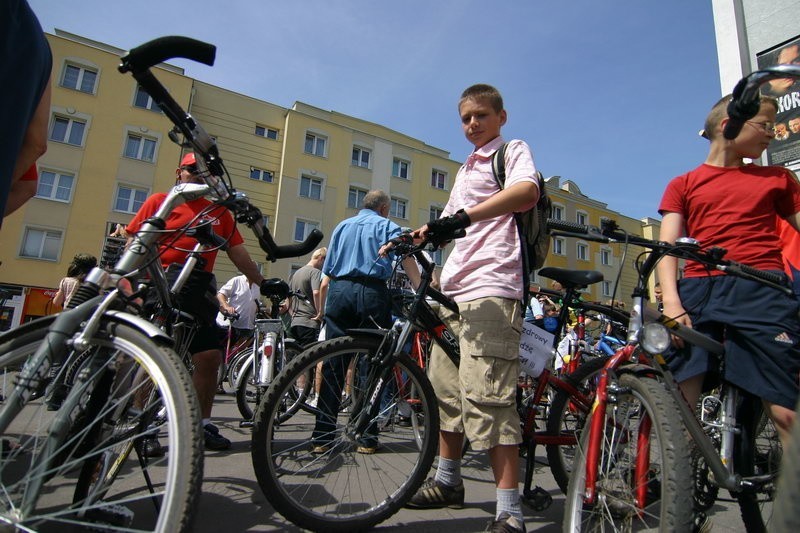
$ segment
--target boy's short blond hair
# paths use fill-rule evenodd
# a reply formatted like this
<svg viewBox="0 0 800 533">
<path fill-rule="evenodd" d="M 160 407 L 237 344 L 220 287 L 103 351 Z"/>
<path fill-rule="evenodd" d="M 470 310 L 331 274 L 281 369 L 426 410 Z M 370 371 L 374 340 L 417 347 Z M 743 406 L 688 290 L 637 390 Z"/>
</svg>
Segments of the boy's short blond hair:
<svg viewBox="0 0 800 533">
<path fill-rule="evenodd" d="M 728 118 L 727 108 L 733 96 L 729 94 L 720 99 L 712 108 L 707 117 L 704 126 L 704 137 L 713 141 L 716 135 L 716 130 L 723 119 Z M 766 103 L 772 105 L 776 111 L 779 109 L 777 99 L 771 96 L 761 95 L 760 102 L 762 105 Z"/>
<path fill-rule="evenodd" d="M 489 102 L 495 112 L 499 113 L 504 110 L 502 96 L 496 88 L 487 84 L 476 84 L 465 89 L 460 98 L 458 103 L 459 111 L 463 102 L 468 99 L 477 100 L 484 100 Z"/>
</svg>

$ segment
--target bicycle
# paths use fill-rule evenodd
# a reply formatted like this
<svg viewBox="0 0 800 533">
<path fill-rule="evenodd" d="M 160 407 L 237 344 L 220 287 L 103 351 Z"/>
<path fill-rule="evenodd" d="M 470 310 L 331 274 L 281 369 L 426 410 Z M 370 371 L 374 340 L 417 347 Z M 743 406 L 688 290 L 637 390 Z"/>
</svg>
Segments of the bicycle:
<svg viewBox="0 0 800 533">
<path fill-rule="evenodd" d="M 436 454 L 439 428 L 438 407 L 431 384 L 417 362 L 410 359 L 406 351 L 414 331 L 424 331 L 456 361 L 460 358 L 458 342 L 426 300 L 427 295 L 456 313 L 456 304 L 429 286 L 434 266 L 420 253 L 425 243 L 415 246 L 406 243 L 396 250 L 396 256 L 413 255 L 422 267 L 422 280 L 407 308 L 388 330 L 357 329 L 349 331 L 347 336 L 329 340 L 314 345 L 291 360 L 270 385 L 255 416 L 252 443 L 253 467 L 262 491 L 278 512 L 299 526 L 314 530 L 337 531 L 362 530 L 373 526 L 395 513 L 417 490 L 428 473 Z M 339 364 L 345 370 L 352 359 L 364 365 L 363 379 L 353 379 L 350 409 L 339 416 L 340 420 L 328 448 L 314 450 L 309 440 L 316 418 L 301 409 L 289 418 L 284 417 L 283 399 L 290 395 L 298 378 L 314 371 L 318 363 Z M 357 453 L 357 440 L 366 433 L 372 434 L 392 411 L 409 418 L 409 425 L 396 424 L 384 427 L 380 434 L 381 451 L 369 455 Z"/>
<path fill-rule="evenodd" d="M 298 354 L 302 351 L 301 346 L 291 338 L 286 337 L 282 320 L 278 318 L 261 318 L 255 320 L 255 328 L 249 352 L 242 354 L 243 359 L 241 369 L 236 376 L 235 390 L 237 406 L 243 418 L 240 427 L 252 426 L 253 415 L 269 385 L 281 369 Z M 284 417 L 291 417 L 296 410 L 302 407 L 309 412 L 315 412 L 313 407 L 306 404 L 313 386 L 314 373 L 310 373 L 298 379 L 294 389 L 289 391 L 283 402 Z M 302 294 L 291 290 L 286 282 L 276 279 L 267 296 L 271 303 L 270 316 L 278 317 L 280 303 L 288 297 L 305 298 Z"/>
<path fill-rule="evenodd" d="M 50 529 L 66 525 L 107 530 L 189 531 L 202 474 L 202 458 L 199 410 L 192 385 L 168 334 L 136 315 L 126 312 L 139 294 L 129 295 L 117 285 L 143 268 L 156 273 L 155 288 L 162 302 L 171 302 L 167 280 L 152 249 L 160 237 L 159 225 L 178 202 L 211 194 L 257 231 L 259 242 L 272 259 L 310 252 L 317 242 L 277 247 L 261 221 L 261 214 L 221 178 L 226 175 L 212 140 L 178 105 L 149 71 L 152 65 L 177 56 L 213 63 L 214 47 L 188 39 L 175 37 L 153 41 L 133 50 L 122 61 L 121 72 L 131 72 L 143 88 L 149 92 L 176 126 L 174 137 L 181 133 L 198 155 L 198 163 L 206 175 L 206 185 L 176 186 L 143 233 L 137 236 L 110 273 L 98 268 L 88 275 L 65 312 L 37 320 L 0 336 L 0 354 L 5 400 L 0 407 L 0 493 L 0 522 L 21 530 Z M 48 411 L 46 403 L 62 380 L 62 373 L 71 368 L 76 370 L 58 412 Z M 153 434 L 168 442 L 168 454 L 151 461 L 142 450 L 143 439 Z M 125 460 L 133 449 L 138 459 L 137 467 Z M 84 362 L 76 367 L 69 363 L 82 356 Z M 59 369 L 55 380 L 49 379 L 52 368 Z"/>
<path fill-rule="evenodd" d="M 602 228 L 552 220 L 550 226 L 557 234 L 607 243 L 627 243 L 647 249 L 645 260 L 637 262 L 638 282 L 634 291 L 626 345 L 609 358 L 599 376 L 592 413 L 582 434 L 568 490 L 564 526 L 564 531 L 599 530 L 646 530 L 654 528 L 670 531 L 690 531 L 694 521 L 692 459 L 693 445 L 713 475 L 715 484 L 730 491 L 738 501 L 745 525 L 750 531 L 763 530 L 770 517 L 776 472 L 774 463 L 761 463 L 753 451 L 762 418 L 761 402 L 727 383 L 722 383 L 717 414 L 698 421 L 693 408 L 685 401 L 661 354 L 670 346 L 670 333 L 721 357 L 724 350 L 720 343 L 643 306 L 647 295 L 647 280 L 661 257 L 668 255 L 701 262 L 710 268 L 763 283 L 779 290 L 791 292 L 781 275 L 757 270 L 723 258 L 725 251 L 716 247 L 705 251 L 692 239 L 680 239 L 673 245 L 632 236 L 618 230 L 612 221 L 605 222 Z M 706 431 L 712 425 L 721 435 L 720 450 Z"/>
</svg>

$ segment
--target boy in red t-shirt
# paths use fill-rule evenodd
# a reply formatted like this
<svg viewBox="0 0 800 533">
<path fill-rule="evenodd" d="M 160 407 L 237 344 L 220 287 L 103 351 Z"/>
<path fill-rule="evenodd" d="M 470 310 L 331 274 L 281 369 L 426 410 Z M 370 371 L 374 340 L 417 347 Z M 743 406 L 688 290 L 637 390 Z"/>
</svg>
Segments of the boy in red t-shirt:
<svg viewBox="0 0 800 533">
<path fill-rule="evenodd" d="M 687 236 L 697 239 L 703 247 L 719 246 L 728 250 L 726 257 L 760 269 L 782 272 L 783 262 L 776 224 L 776 214 L 797 229 L 800 225 L 800 186 L 792 172 L 784 167 L 763 167 L 745 163 L 744 158 L 757 159 L 774 137 L 777 103 L 772 97 L 762 97 L 759 113 L 746 123 L 738 137 L 731 142 L 721 134 L 728 120 L 727 107 L 731 97 L 726 96 L 713 107 L 705 123 L 706 136 L 711 142 L 708 157 L 701 166 L 669 182 L 659 207 L 662 217 L 660 240 L 674 243 L 677 238 Z M 677 258 L 665 257 L 658 266 L 665 314 L 725 343 L 725 380 L 762 399 L 783 440 L 794 419 L 794 408 L 798 395 L 798 372 L 800 368 L 800 325 L 797 299 L 778 290 L 753 281 L 726 275 L 719 271 L 708 271 L 699 263 L 687 260 L 684 279 L 677 283 Z M 690 356 L 676 355 L 670 363 L 687 400 L 693 406 L 700 395 L 705 373 L 712 369 L 709 354 L 692 345 Z"/>
</svg>

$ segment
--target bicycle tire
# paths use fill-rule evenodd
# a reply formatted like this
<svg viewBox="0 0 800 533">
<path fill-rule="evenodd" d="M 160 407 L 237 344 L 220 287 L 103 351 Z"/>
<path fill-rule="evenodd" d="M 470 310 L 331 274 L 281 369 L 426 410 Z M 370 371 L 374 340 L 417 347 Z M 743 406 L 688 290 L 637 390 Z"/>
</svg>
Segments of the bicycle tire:
<svg viewBox="0 0 800 533">
<path fill-rule="evenodd" d="M 608 404 L 606 412 L 607 421 L 599 450 L 595 505 L 584 503 L 587 448 L 590 431 L 583 431 L 566 497 L 563 531 L 572 533 L 578 531 L 691 531 L 693 517 L 692 500 L 692 483 L 689 440 L 673 398 L 660 382 L 626 373 L 619 376 L 619 390 L 613 393 L 617 400 Z M 636 461 L 642 459 L 637 452 L 637 443 L 646 444 L 650 452 L 647 485 L 648 492 L 647 502 L 640 514 L 635 505 L 632 478 Z M 650 422 L 649 439 L 638 431 Z"/>
<path fill-rule="evenodd" d="M 248 364 L 240 370 L 237 376 L 238 386 L 235 391 L 237 406 L 244 420 L 252 420 L 254 412 L 260 403 L 262 397 L 266 390 L 266 386 L 257 386 L 253 377 L 253 364 Z M 288 391 L 290 401 L 287 405 L 287 410 L 285 417 L 289 417 L 298 409 L 305 400 L 311 385 Z M 276 362 L 275 374 L 277 375 L 283 367 L 303 350 L 299 345 L 293 342 L 284 342 L 284 356 L 280 362 Z M 308 384 L 308 377 L 304 382 Z"/>
<path fill-rule="evenodd" d="M 226 378 L 228 387 L 229 390 L 235 393 L 236 387 L 236 383 L 243 367 L 243 366 L 254 350 L 250 347 L 235 355 L 229 365 Z"/>
<path fill-rule="evenodd" d="M 736 416 L 740 431 L 734 438 L 734 459 L 735 471 L 743 477 L 754 476 L 766 476 L 770 479 L 763 483 L 759 483 L 757 489 L 738 492 L 734 495 L 738 502 L 743 522 L 748 532 L 763 532 L 771 529 L 776 484 L 783 453 L 781 443 L 773 423 L 764 411 L 762 401 L 758 398 L 744 394 Z"/>
<path fill-rule="evenodd" d="M 0 502 L 0 516 L 3 521 L 21 530 L 37 528 L 56 529 L 66 524 L 109 531 L 190 531 L 202 479 L 202 448 L 197 400 L 188 375 L 171 350 L 154 344 L 152 340 L 135 329 L 112 319 L 104 319 L 97 334 L 88 341 L 97 364 L 88 366 L 63 403 L 62 411 L 75 406 L 69 415 L 72 421 L 66 439 L 49 461 L 40 455 L 51 431 L 51 422 L 56 413 L 47 410 L 44 394 L 26 403 L 15 416 L 2 439 L 0 490 L 5 496 Z M 140 368 L 148 378 L 141 383 L 152 383 L 159 394 L 166 413 L 165 421 L 150 429 L 168 444 L 168 453 L 163 457 L 141 463 L 127 460 L 131 448 L 125 449 L 132 441 L 142 441 L 142 432 L 132 430 L 148 410 L 138 412 L 128 408 L 136 395 L 128 380 Z M 43 342 L 52 320 L 44 320 L 11 332 L 0 338 L 0 373 L 3 377 L 4 396 L 19 383 L 14 379 L 21 366 Z M 105 459 L 111 468 L 104 470 L 102 476 L 90 476 L 85 473 Z M 150 475 L 155 490 L 152 494 L 142 483 L 142 474 Z M 43 483 L 38 495 L 28 493 L 35 482 Z M 31 509 L 23 509 L 21 503 L 29 497 L 34 501 Z M 80 398 L 91 410 L 85 410 L 75 401 Z M 125 419 L 113 419 L 118 413 L 124 413 Z M 126 373 L 124 369 L 126 360 L 131 362 Z M 0 410 L 8 409 L 8 401 Z"/>
<path fill-rule="evenodd" d="M 800 531 L 800 515 L 797 511 L 797 503 L 800 496 L 800 443 L 800 424 L 796 420 L 792 427 L 789 442 L 792 443 L 783 456 L 781 466 L 781 472 L 778 482 L 777 492 L 773 507 L 774 511 L 771 526 L 774 531 L 785 532 Z M 800 401 L 796 409 L 800 409 Z"/>
<path fill-rule="evenodd" d="M 545 447 L 550 470 L 562 493 L 566 494 L 572 469 L 572 464 L 577 446 L 577 441 L 584 426 L 587 413 L 577 412 L 569 394 L 565 391 L 557 389 L 551 405 L 546 424 L 547 434 L 554 435 L 568 433 L 576 435 L 576 442 L 574 446 L 549 445 Z M 593 399 L 595 386 L 590 380 L 599 373 L 607 362 L 606 358 L 585 359 L 574 372 L 564 377 L 565 380 Z M 526 461 L 533 461 L 536 457 L 527 457 Z"/>
<path fill-rule="evenodd" d="M 254 421 L 252 448 L 253 465 L 259 485 L 268 500 L 278 512 L 298 526 L 316 531 L 358 531 L 370 528 L 397 512 L 414 494 L 428 474 L 438 447 L 438 407 L 433 389 L 423 371 L 405 355 L 395 361 L 395 370 L 403 373 L 420 401 L 414 406 L 411 428 L 394 425 L 380 432 L 380 448 L 371 455 L 357 453 L 357 438 L 346 433 L 345 425 L 362 413 L 340 413 L 337 426 L 326 452 L 316 455 L 312 454 L 310 438 L 315 418 L 303 410 L 279 424 L 283 398 L 298 376 L 316 368 L 318 362 L 362 354 L 375 354 L 384 340 L 378 336 L 347 336 L 326 341 L 309 348 L 292 361 L 270 386 Z M 381 406 L 382 410 L 374 420 L 396 408 L 400 412 L 403 399 L 397 392 Z M 353 388 L 358 387 L 359 380 L 353 380 Z M 353 390 L 356 395 L 364 392 Z M 385 384 L 379 394 L 386 390 Z"/>
</svg>

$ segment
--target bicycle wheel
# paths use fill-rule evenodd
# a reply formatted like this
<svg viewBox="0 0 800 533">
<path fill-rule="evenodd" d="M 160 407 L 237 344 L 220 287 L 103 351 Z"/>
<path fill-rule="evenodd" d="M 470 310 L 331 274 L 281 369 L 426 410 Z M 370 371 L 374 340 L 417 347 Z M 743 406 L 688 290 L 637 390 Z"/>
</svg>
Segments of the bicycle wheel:
<svg viewBox="0 0 800 533">
<path fill-rule="evenodd" d="M 548 435 L 574 435 L 576 439 L 575 445 L 547 445 L 546 450 L 549 466 L 555 481 L 564 494 L 567 490 L 578 441 L 588 413 L 573 402 L 571 397 L 566 391 L 557 390 L 550 408 L 546 428 Z M 574 386 L 582 393 L 593 399 L 596 386 L 596 377 L 607 361 L 607 358 L 594 358 L 585 360 L 572 374 L 567 375 L 563 378 Z M 534 457 L 526 460 L 535 460 Z"/>
<path fill-rule="evenodd" d="M 312 450 L 311 437 L 316 418 L 302 409 L 281 423 L 283 412 L 283 401 L 299 376 L 306 374 L 320 362 L 338 363 L 343 375 L 335 385 L 344 389 L 347 363 L 356 357 L 376 354 L 383 340 L 380 336 L 337 338 L 314 345 L 293 360 L 271 385 L 256 415 L 253 433 L 252 456 L 255 473 L 262 491 L 273 506 L 285 517 L 301 527 L 319 531 L 347 531 L 367 529 L 391 516 L 415 493 L 429 472 L 438 446 L 438 408 L 433 390 L 423 371 L 407 357 L 398 358 L 391 370 L 404 376 L 404 384 L 393 391 L 384 384 L 375 396 L 381 398 L 379 411 L 370 420 L 380 428 L 380 446 L 374 454 L 357 454 L 358 440 L 348 426 L 363 414 L 353 411 L 339 413 L 335 431 L 327 437 L 327 448 Z M 413 411 L 410 425 L 384 424 L 386 414 L 400 412 Z M 375 393 L 364 380 L 353 379 L 351 396 L 357 398 L 367 393 L 361 386 Z M 419 400 L 412 407 L 407 400 L 410 396 Z"/>
<path fill-rule="evenodd" d="M 800 423 L 795 422 L 792 427 L 789 441 L 791 444 L 783 457 L 774 508 L 773 519 L 771 523 L 772 531 L 800 531 L 800 515 L 797 511 L 797 504 L 800 494 Z M 800 401 L 796 410 L 800 408 Z"/>
<path fill-rule="evenodd" d="M 773 504 L 780 465 L 783 453 L 782 447 L 773 423 L 765 412 L 760 399 L 748 395 L 743 398 L 736 417 L 742 431 L 734 437 L 734 459 L 735 471 L 744 477 L 760 476 L 753 489 L 734 494 L 738 501 L 743 522 L 748 532 L 760 532 L 770 529 L 773 512 Z"/>
<path fill-rule="evenodd" d="M 607 405 L 605 427 L 598 452 L 598 466 L 595 503 L 590 505 L 585 502 L 587 448 L 590 431 L 583 431 L 577 451 L 567 494 L 563 528 L 565 532 L 588 531 L 690 531 L 693 517 L 692 502 L 692 481 L 688 438 L 673 398 L 660 382 L 623 373 L 619 378 L 618 389 L 613 392 L 615 400 Z M 646 466 L 646 479 L 634 482 L 637 464 L 642 468 Z M 638 507 L 636 493 L 646 492 L 644 506 Z"/>
<path fill-rule="evenodd" d="M 240 413 L 245 420 L 252 420 L 253 415 L 261 400 L 266 390 L 266 386 L 257 386 L 253 374 L 253 364 L 248 364 L 241 367 L 237 375 L 238 385 L 236 389 L 236 401 Z M 295 388 L 287 391 L 287 397 L 285 417 L 291 416 L 307 398 L 312 385 L 309 380 L 308 373 L 296 379 Z M 290 361 L 302 351 L 299 345 L 293 342 L 285 342 L 284 347 L 284 355 L 280 362 L 276 362 L 275 374 L 277 375 L 285 364 Z"/>
<path fill-rule="evenodd" d="M 226 378 L 228 389 L 235 392 L 238 377 L 244 367 L 245 364 L 254 350 L 250 347 L 236 354 L 232 360 L 230 361 Z"/>
<path fill-rule="evenodd" d="M 3 437 L 0 460 L 0 521 L 20 530 L 56 530 L 65 526 L 108 531 L 191 531 L 194 503 L 199 495 L 202 472 L 202 453 L 196 396 L 186 370 L 178 363 L 174 352 L 156 345 L 145 335 L 121 323 L 108 320 L 103 322 L 97 335 L 91 339 L 86 360 L 60 410 L 56 412 L 46 409 L 46 393 L 27 403 L 14 416 Z M 21 367 L 43 342 L 51 321 L 43 321 L 32 327 L 20 328 L 0 338 L 0 370 L 4 398 L 13 389 L 20 386 L 17 378 Z M 161 458 L 148 458 L 135 453 L 143 438 L 153 434 L 168 446 L 168 452 Z M 53 422 L 67 419 L 66 436 L 48 456 L 46 449 L 58 430 Z M 145 390 L 154 401 L 139 407 L 134 403 Z M 11 415 L 13 408 L 7 402 L 0 407 L 0 416 Z M 163 407 L 163 417 L 155 416 Z M 74 351 L 70 357 L 81 355 Z"/>
</svg>

